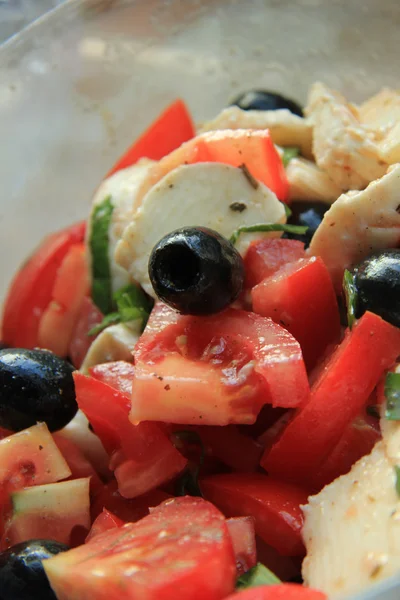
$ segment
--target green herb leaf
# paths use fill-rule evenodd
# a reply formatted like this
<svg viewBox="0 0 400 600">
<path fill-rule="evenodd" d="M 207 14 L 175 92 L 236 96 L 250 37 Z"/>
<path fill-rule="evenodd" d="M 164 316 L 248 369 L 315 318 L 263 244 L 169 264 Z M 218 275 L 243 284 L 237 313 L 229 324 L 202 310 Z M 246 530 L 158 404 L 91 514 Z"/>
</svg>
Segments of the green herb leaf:
<svg viewBox="0 0 400 600">
<path fill-rule="evenodd" d="M 386 419 L 391 420 L 400 420 L 400 373 L 389 372 L 386 376 L 384 392 L 386 400 L 386 406 L 385 415 Z"/>
<path fill-rule="evenodd" d="M 120 314 L 116 311 L 105 316 L 101 322 L 89 330 L 88 336 L 93 336 L 98 334 L 102 331 L 109 326 L 120 323 L 121 321 Z"/>
<path fill-rule="evenodd" d="M 230 242 L 235 245 L 241 233 L 264 232 L 273 232 L 277 231 L 298 234 L 303 234 L 307 232 L 308 227 L 304 226 L 291 225 L 278 223 L 270 223 L 266 224 L 257 224 L 249 226 L 243 226 L 234 231 L 230 238 Z"/>
<path fill-rule="evenodd" d="M 236 590 L 241 590 L 253 587 L 256 587 L 264 585 L 271 585 L 280 584 L 281 580 L 275 575 L 266 567 L 263 564 L 259 563 L 257 565 L 248 571 L 238 578 L 236 585 Z"/>
<path fill-rule="evenodd" d="M 283 150 L 282 161 L 285 168 L 287 167 L 290 161 L 300 155 L 300 148 L 295 146 L 287 146 L 289 147 L 284 147 Z"/>
<path fill-rule="evenodd" d="M 183 430 L 181 431 L 174 432 L 173 436 L 175 439 L 175 445 L 179 448 L 179 442 L 177 445 L 176 441 L 180 442 L 182 441 L 187 442 L 190 444 L 195 444 L 200 446 L 201 454 L 197 465 L 188 466 L 178 479 L 175 486 L 175 492 L 176 496 L 182 496 L 186 495 L 203 497 L 199 485 L 198 480 L 200 468 L 204 463 L 205 455 L 205 448 L 201 439 L 197 432 L 189 430 Z"/>
<path fill-rule="evenodd" d="M 92 285 L 91 294 L 93 301 L 104 314 L 110 313 L 112 306 L 112 296 L 111 277 L 109 259 L 109 228 L 114 207 L 111 201 L 111 196 L 107 196 L 102 202 L 94 208 L 91 219 L 89 245 L 91 256 L 91 265 Z"/>
<path fill-rule="evenodd" d="M 399 466 L 395 466 L 394 468 L 395 472 L 396 480 L 395 486 L 397 494 L 400 498 L 400 468 Z"/>
<path fill-rule="evenodd" d="M 347 308 L 347 315 L 348 325 L 350 329 L 351 329 L 356 320 L 357 302 L 357 291 L 354 280 L 354 276 L 349 270 L 345 270 L 344 274 L 343 283 L 343 288 L 344 290 Z"/>
<path fill-rule="evenodd" d="M 283 203 L 284 208 L 286 217 L 288 218 L 292 215 L 292 211 L 286 203 Z"/>
</svg>

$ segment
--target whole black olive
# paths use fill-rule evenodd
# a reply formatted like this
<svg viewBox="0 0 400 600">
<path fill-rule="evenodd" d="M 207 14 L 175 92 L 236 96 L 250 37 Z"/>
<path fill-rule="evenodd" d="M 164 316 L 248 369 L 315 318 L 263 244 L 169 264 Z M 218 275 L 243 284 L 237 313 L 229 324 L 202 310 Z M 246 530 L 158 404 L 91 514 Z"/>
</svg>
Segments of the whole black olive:
<svg viewBox="0 0 400 600">
<path fill-rule="evenodd" d="M 55 431 L 62 428 L 69 423 L 76 413 L 78 408 L 76 401 L 72 374 L 74 370 L 73 366 L 47 350 L 31 350 L 14 348 L 0 350 L 0 426 L 12 431 L 18 431 L 34 425 L 38 421 L 45 421 L 50 431 Z"/>
<path fill-rule="evenodd" d="M 278 93 L 261 90 L 253 90 L 240 94 L 232 103 L 232 105 L 236 105 L 243 110 L 261 110 L 270 111 L 282 109 L 287 109 L 294 114 L 303 117 L 303 110 L 299 104 Z"/>
<path fill-rule="evenodd" d="M 184 314 L 203 315 L 215 313 L 224 309 L 236 299 L 242 288 L 244 277 L 244 268 L 241 256 L 230 242 L 218 233 L 205 227 L 186 227 L 172 232 L 161 239 L 152 250 L 149 261 L 149 276 L 154 289 L 159 299 Z"/>
<path fill-rule="evenodd" d="M 359 318 L 367 310 L 376 314 L 395 326 L 400 327 L 400 249 L 390 249 L 378 252 L 371 255 L 360 263 L 353 269 L 354 277 L 354 282 L 357 292 L 357 302 L 356 317 Z"/>
<path fill-rule="evenodd" d="M 295 239 L 301 241 L 308 247 L 317 228 L 320 224 L 326 211 L 331 207 L 325 203 L 317 201 L 312 202 L 306 201 L 301 201 L 297 202 L 293 202 L 290 207 L 292 213 L 287 222 L 290 224 L 307 226 L 308 228 L 305 234 L 301 234 L 285 233 L 283 237 L 290 239 Z"/>
<path fill-rule="evenodd" d="M 42 563 L 42 561 L 69 549 L 68 546 L 52 540 L 31 540 L 29 541 L 20 543 L 0 553 L 0 600 L 56 600 L 56 596 L 51 587 L 45 573 Z"/>
</svg>

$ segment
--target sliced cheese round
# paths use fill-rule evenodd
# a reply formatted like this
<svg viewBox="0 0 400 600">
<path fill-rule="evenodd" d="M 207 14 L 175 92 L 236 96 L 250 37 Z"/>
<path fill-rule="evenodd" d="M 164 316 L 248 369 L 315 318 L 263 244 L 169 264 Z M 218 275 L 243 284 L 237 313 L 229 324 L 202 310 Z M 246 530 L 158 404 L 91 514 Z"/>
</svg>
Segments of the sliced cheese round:
<svg viewBox="0 0 400 600">
<path fill-rule="evenodd" d="M 128 324 L 117 324 L 108 327 L 98 335 L 91 345 L 80 368 L 81 372 L 88 374 L 89 368 L 102 363 L 117 361 L 132 361 L 132 352 L 140 336 L 141 332 L 142 320 L 133 321 Z"/>
<path fill-rule="evenodd" d="M 286 221 L 284 206 L 272 191 L 260 182 L 256 185 L 246 177 L 242 169 L 216 163 L 202 163 L 193 165 L 181 166 L 172 171 L 161 180 L 146 194 L 131 223 L 125 230 L 122 239 L 117 245 L 115 257 L 117 263 L 129 272 L 131 276 L 141 284 L 147 293 L 155 296 L 148 275 L 148 260 L 154 245 L 165 235 L 180 227 L 189 226 L 204 226 L 217 231 L 228 239 L 238 227 L 264 223 L 282 223 Z M 241 234 L 236 246 L 243 255 L 251 240 L 266 234 Z"/>
</svg>

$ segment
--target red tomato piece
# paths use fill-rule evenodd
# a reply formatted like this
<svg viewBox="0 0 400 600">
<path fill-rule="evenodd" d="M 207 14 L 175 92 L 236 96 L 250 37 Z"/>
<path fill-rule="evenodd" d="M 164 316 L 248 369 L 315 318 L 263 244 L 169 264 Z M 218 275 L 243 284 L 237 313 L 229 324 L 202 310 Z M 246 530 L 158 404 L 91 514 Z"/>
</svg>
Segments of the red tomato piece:
<svg viewBox="0 0 400 600">
<path fill-rule="evenodd" d="M 309 370 L 313 368 L 324 352 L 329 346 L 338 342 L 341 334 L 341 328 L 339 312 L 336 296 L 328 270 L 320 257 L 314 257 L 307 259 L 301 259 L 283 267 L 254 287 L 251 293 L 254 312 L 263 316 L 269 317 L 287 329 L 300 343 L 306 365 Z"/>
<path fill-rule="evenodd" d="M 216 162 L 225 164 L 235 167 L 239 167 L 245 164 L 250 173 L 274 192 L 281 201 L 287 200 L 288 184 L 285 171 L 280 157 L 270 137 L 268 130 L 227 130 L 213 131 L 199 135 L 166 156 L 153 166 L 148 176 L 137 193 L 135 201 L 135 207 L 139 206 L 144 195 L 153 186 L 172 170 L 184 164 L 191 164 L 203 162 Z"/>
<path fill-rule="evenodd" d="M 64 436 L 62 432 L 53 433 L 53 438 L 58 448 L 66 461 L 71 472 L 69 479 L 76 479 L 90 477 L 90 489 L 92 494 L 101 489 L 102 487 L 102 483 L 98 475 L 89 460 L 84 455 L 81 449 L 70 439 Z"/>
<path fill-rule="evenodd" d="M 228 517 L 252 515 L 255 520 L 255 528 L 256 534 L 273 547 L 282 555 L 295 556 L 304 554 L 304 547 L 301 535 L 301 530 L 303 523 L 303 516 L 300 506 L 307 503 L 308 494 L 298 486 L 288 484 L 263 474 L 244 474 L 224 474 L 201 478 L 200 486 L 205 498 L 214 504 Z"/>
<path fill-rule="evenodd" d="M 92 502 L 91 513 L 93 521 L 102 513 L 103 509 L 107 509 L 124 522 L 135 522 L 147 515 L 150 507 L 158 506 L 162 502 L 171 497 L 171 496 L 162 490 L 156 489 L 133 499 L 129 499 L 122 497 L 118 491 L 118 484 L 116 480 L 112 480 L 101 489 Z"/>
<path fill-rule="evenodd" d="M 133 364 L 123 361 L 115 361 L 109 363 L 99 364 L 89 369 L 89 372 L 92 377 L 104 383 L 126 395 L 127 398 L 130 398 L 132 389 L 132 383 L 134 375 L 134 368 Z"/>
<path fill-rule="evenodd" d="M 85 544 L 86 543 L 90 542 L 95 536 L 110 530 L 121 527 L 125 522 L 109 511 L 104 508 L 101 514 L 100 513 L 93 523 L 88 535 L 85 540 Z"/>
<path fill-rule="evenodd" d="M 232 544 L 224 517 L 215 507 L 202 499 L 185 497 L 166 501 L 137 523 L 124 525 L 123 529 L 113 529 L 93 538 L 90 543 L 55 557 L 44 562 L 46 573 L 53 589 L 60 600 L 77 597 L 86 598 L 116 598 L 123 600 L 171 600 L 179 596 L 180 600 L 221 600 L 233 591 L 236 577 L 235 561 Z"/>
<path fill-rule="evenodd" d="M 38 344 L 37 336 L 40 320 L 52 297 L 52 293 L 58 270 L 70 248 L 74 244 L 82 242 L 84 238 L 86 224 L 82 222 L 46 237 L 38 248 L 17 273 L 11 284 L 5 301 L 2 325 L 2 334 L 4 343 L 10 346 L 29 348 L 34 348 Z"/>
<path fill-rule="evenodd" d="M 59 269 L 54 283 L 51 300 L 40 321 L 38 332 L 38 346 L 48 349 L 58 355 L 63 357 L 67 356 L 69 345 L 71 341 L 74 328 L 79 315 L 81 305 L 89 290 L 89 275 L 84 244 L 75 244 L 70 248 Z"/>
<path fill-rule="evenodd" d="M 151 420 L 186 424 L 223 425 L 238 423 L 253 423 L 262 406 L 267 403 L 277 406 L 298 406 L 306 400 L 309 392 L 309 386 L 299 344 L 287 331 L 270 320 L 248 312 L 230 309 L 211 317 L 193 317 L 183 316 L 159 303 L 152 311 L 148 325 L 135 348 L 135 374 L 132 387 L 132 406 L 130 416 L 132 422 Z"/>
<path fill-rule="evenodd" d="M 195 136 L 195 128 L 190 115 L 186 106 L 181 99 L 177 99 L 164 110 L 161 114 L 150 126 L 133 144 L 117 162 L 107 175 L 107 177 L 122 169 L 124 169 L 136 163 L 140 158 L 146 157 L 157 161 Z"/>
<path fill-rule="evenodd" d="M 110 456 L 110 469 L 114 471 L 121 495 L 128 498 L 138 496 L 170 480 L 184 469 L 187 462 L 173 445 L 165 433 L 154 423 L 145 422 L 135 426 L 128 421 L 129 401 L 125 395 L 106 384 L 91 377 L 87 377 L 76 371 L 74 376 L 76 395 L 79 408 L 85 413 L 95 432 L 99 437 Z"/>
<path fill-rule="evenodd" d="M 74 366 L 78 369 L 80 368 L 90 346 L 96 337 L 96 336 L 89 336 L 88 333 L 92 328 L 103 320 L 103 315 L 96 305 L 92 301 L 88 296 L 83 299 L 79 310 L 79 314 L 74 326 L 71 336 L 68 352 L 68 354 Z"/>
<path fill-rule="evenodd" d="M 256 541 L 255 537 L 254 520 L 252 517 L 234 517 L 236 518 L 227 519 L 226 523 L 231 537 L 236 560 L 237 577 L 238 577 L 256 565 L 257 559 Z"/>
<path fill-rule="evenodd" d="M 347 426 L 339 441 L 331 453 L 315 472 L 311 474 L 310 481 L 316 492 L 320 491 L 324 486 L 330 483 L 338 477 L 350 471 L 355 462 L 371 452 L 376 443 L 381 437 L 379 429 L 379 420 L 366 416 L 360 416 Z"/>
<path fill-rule="evenodd" d="M 247 589 L 229 596 L 226 600 L 327 600 L 327 596 L 322 592 L 298 584 L 284 583 L 283 584 L 268 586 L 261 586 Z"/>
<path fill-rule="evenodd" d="M 305 257 L 304 245 L 301 241 L 281 238 L 263 238 L 265 239 L 256 240 L 251 243 L 244 257 L 244 263 L 246 276 L 245 283 L 245 288 L 251 288 L 253 287 L 274 273 L 282 266 Z"/>
<path fill-rule="evenodd" d="M 366 312 L 351 330 L 347 332 L 345 339 L 333 353 L 329 362 L 314 384 L 309 401 L 295 415 L 271 449 L 264 454 L 261 464 L 270 473 L 291 481 L 302 483 L 309 482 L 312 473 L 316 472 L 340 439 L 346 428 L 361 411 L 384 371 L 392 365 L 400 353 L 400 329 L 391 325 L 373 313 Z"/>
<path fill-rule="evenodd" d="M 260 460 L 263 449 L 262 445 L 256 441 L 240 432 L 237 426 L 229 425 L 224 427 L 202 426 L 197 427 L 197 431 L 201 438 L 203 443 L 212 455 L 231 468 L 235 471 L 244 472 L 254 472 L 258 470 Z"/>
</svg>

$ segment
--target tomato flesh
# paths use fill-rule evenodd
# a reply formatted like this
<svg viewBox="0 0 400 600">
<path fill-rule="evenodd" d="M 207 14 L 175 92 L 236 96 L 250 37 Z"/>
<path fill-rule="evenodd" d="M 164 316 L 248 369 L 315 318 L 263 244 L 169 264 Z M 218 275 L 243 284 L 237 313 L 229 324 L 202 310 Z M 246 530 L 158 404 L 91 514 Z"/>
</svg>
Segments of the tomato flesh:
<svg viewBox="0 0 400 600">
<path fill-rule="evenodd" d="M 304 554 L 304 547 L 301 535 L 303 516 L 300 506 L 307 503 L 308 494 L 300 487 L 288 484 L 266 475 L 265 474 L 224 474 L 201 478 L 200 486 L 205 498 L 217 506 L 227 517 L 244 516 L 248 515 L 254 517 L 256 534 L 283 555 L 294 556 Z"/>
<path fill-rule="evenodd" d="M 323 592 L 299 585 L 299 584 L 284 583 L 284 584 L 268 586 L 261 586 L 247 589 L 228 597 L 226 600 L 327 600 L 327 596 Z"/>
<path fill-rule="evenodd" d="M 233 591 L 236 577 L 235 561 L 231 539 L 224 517 L 215 507 L 202 499 L 185 497 L 166 501 L 139 522 L 108 531 L 93 538 L 88 544 L 59 555 L 44 562 L 46 573 L 58 599 L 83 598 L 134 600 L 172 600 L 178 596 L 182 600 L 221 600 Z"/>
<path fill-rule="evenodd" d="M 99 324 L 103 319 L 103 315 L 93 302 L 90 297 L 85 297 L 81 304 L 78 316 L 71 334 L 70 342 L 68 350 L 68 354 L 74 366 L 78 369 L 80 368 L 89 348 L 96 336 L 94 335 L 88 335 L 88 333 L 94 326 Z"/>
<path fill-rule="evenodd" d="M 255 537 L 254 520 L 252 517 L 234 517 L 236 518 L 227 519 L 226 523 L 232 540 L 233 548 L 235 554 L 237 574 L 239 576 L 246 572 L 256 565 L 257 559 L 256 541 Z"/>
<path fill-rule="evenodd" d="M 252 288 L 266 278 L 273 274 L 281 267 L 304 257 L 305 255 L 303 243 L 299 241 L 281 238 L 263 238 L 265 239 L 256 240 L 251 243 L 244 257 L 245 275 L 245 288 Z"/>
<path fill-rule="evenodd" d="M 97 517 L 93 523 L 88 535 L 85 540 L 85 544 L 86 543 L 90 542 L 95 536 L 110 530 L 121 527 L 125 522 L 109 511 L 104 508 L 101 514 Z"/>
</svg>

